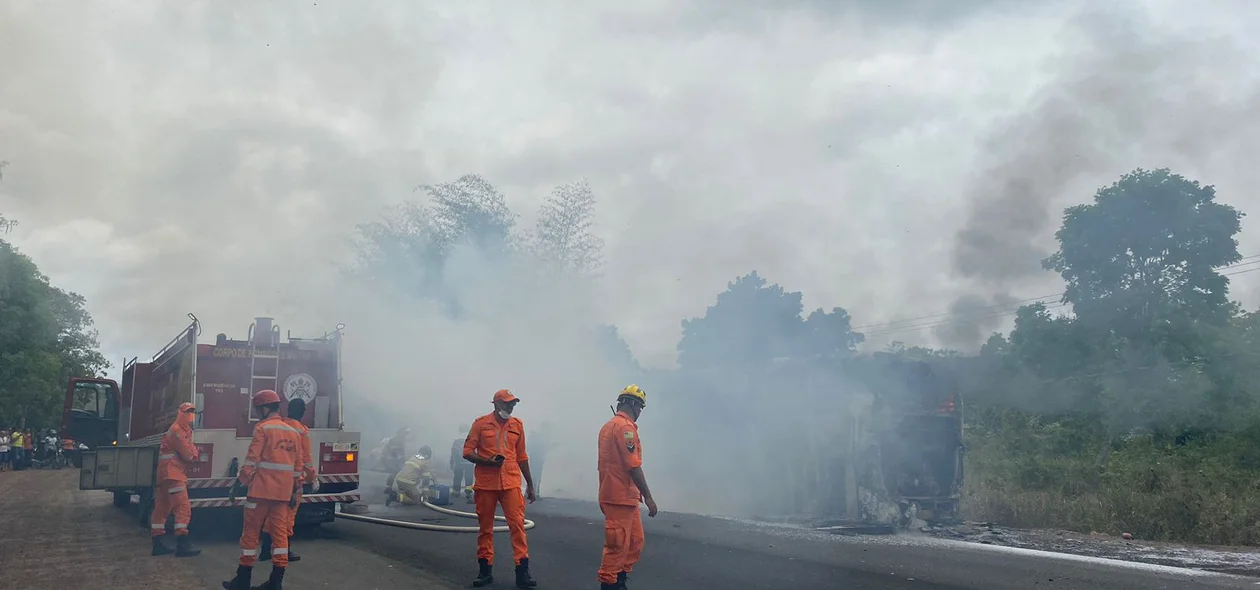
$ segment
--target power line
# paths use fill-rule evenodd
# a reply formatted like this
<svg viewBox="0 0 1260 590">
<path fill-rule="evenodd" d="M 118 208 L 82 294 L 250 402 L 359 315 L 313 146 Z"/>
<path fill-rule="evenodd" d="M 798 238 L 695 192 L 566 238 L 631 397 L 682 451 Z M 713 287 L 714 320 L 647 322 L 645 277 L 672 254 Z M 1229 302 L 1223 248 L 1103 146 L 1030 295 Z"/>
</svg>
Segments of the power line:
<svg viewBox="0 0 1260 590">
<path fill-rule="evenodd" d="M 1044 303 L 1047 309 L 1056 309 L 1068 306 L 1061 299 L 1063 292 L 1008 302 L 988 305 L 971 309 L 966 312 L 946 312 L 894 321 L 868 324 L 853 327 L 854 332 L 870 328 L 877 328 L 873 331 L 863 332 L 865 336 L 873 336 L 912 331 L 970 321 L 998 318 L 1018 314 L 1018 308 L 1027 304 Z M 1260 267 L 1242 268 L 1260 263 L 1260 253 L 1240 258 L 1237 262 L 1218 267 L 1219 270 L 1242 269 L 1220 274 L 1224 276 L 1232 276 L 1260 270 Z"/>
</svg>

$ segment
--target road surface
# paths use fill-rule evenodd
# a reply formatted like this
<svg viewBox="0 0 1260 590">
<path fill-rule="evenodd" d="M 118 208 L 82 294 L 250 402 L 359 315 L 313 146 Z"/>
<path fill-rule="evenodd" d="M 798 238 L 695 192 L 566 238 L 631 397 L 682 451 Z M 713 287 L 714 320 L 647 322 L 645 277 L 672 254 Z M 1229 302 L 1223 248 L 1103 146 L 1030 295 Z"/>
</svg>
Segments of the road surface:
<svg viewBox="0 0 1260 590">
<path fill-rule="evenodd" d="M 1158 566 L 1078 557 L 918 537 L 849 537 L 690 515 L 663 513 L 644 522 L 648 541 L 640 565 L 631 578 L 632 588 L 718 590 L 859 588 L 863 589 L 985 589 L 1014 588 L 1151 590 L 1193 588 L 1257 588 L 1258 579 Z M 294 572 L 341 561 L 343 567 L 354 566 L 371 588 L 417 587 L 435 589 L 467 588 L 475 570 L 475 535 L 415 531 L 356 522 L 342 521 L 319 529 L 315 537 L 295 540 L 295 551 L 308 553 L 317 547 L 322 554 L 318 564 L 304 561 L 293 566 Z M 568 589 L 599 588 L 595 575 L 603 540 L 602 517 L 595 505 L 576 501 L 544 499 L 529 507 L 528 516 L 538 524 L 529 534 L 533 572 L 543 588 Z M 387 507 L 372 505 L 372 516 L 419 522 L 468 525 L 474 521 L 441 516 L 421 507 Z M 511 588 L 510 547 L 506 533 L 497 535 L 496 588 Z M 389 586 L 382 581 L 401 568 L 420 576 L 409 586 Z M 341 551 L 371 554 L 372 564 L 334 557 Z M 471 508 L 459 501 L 455 509 Z"/>
<path fill-rule="evenodd" d="M 696 516 L 665 513 L 646 521 L 647 543 L 642 560 L 631 579 L 631 588 L 669 590 L 832 589 L 990 589 L 1011 588 L 1151 590 L 1193 588 L 1258 588 L 1260 579 L 1084 558 L 917 537 L 844 537 Z M 0 473 L 0 488 L 11 493 L 53 485 L 62 491 L 6 497 L 1 503 L 9 513 L 0 525 L 0 588 L 40 589 L 109 588 L 214 588 L 233 573 L 238 553 L 239 515 L 193 520 L 194 537 L 206 551 L 196 559 L 148 558 L 147 532 L 110 505 L 108 494 L 76 491 L 73 471 L 57 473 Z M 324 588 L 449 590 L 468 587 L 475 570 L 475 534 L 428 533 L 340 520 L 297 538 L 293 547 L 306 558 L 292 566 L 286 580 L 294 590 Z M 603 538 L 602 520 L 595 505 L 580 502 L 545 499 L 529 507 L 528 516 L 538 523 L 530 538 L 534 574 L 543 589 L 599 588 L 595 576 Z M 474 521 L 443 517 L 421 507 L 375 507 L 374 515 L 453 524 L 470 524 Z M 499 534 L 496 588 L 511 588 L 510 548 L 506 534 Z M 262 582 L 271 566 L 259 564 L 254 583 Z"/>
</svg>

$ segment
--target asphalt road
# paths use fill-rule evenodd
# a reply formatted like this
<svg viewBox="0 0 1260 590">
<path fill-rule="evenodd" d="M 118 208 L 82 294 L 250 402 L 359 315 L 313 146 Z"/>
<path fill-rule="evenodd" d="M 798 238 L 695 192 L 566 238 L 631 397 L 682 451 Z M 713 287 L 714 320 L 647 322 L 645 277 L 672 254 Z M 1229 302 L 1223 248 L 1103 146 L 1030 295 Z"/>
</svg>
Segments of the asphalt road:
<svg viewBox="0 0 1260 590">
<path fill-rule="evenodd" d="M 682 514 L 663 513 L 645 521 L 647 541 L 641 563 L 631 577 L 631 588 L 669 590 L 830 589 L 970 589 L 1027 588 L 1147 590 L 1194 588 L 1257 588 L 1258 579 L 906 536 L 888 537 L 847 537 Z M 294 540 L 294 549 L 308 557 L 290 568 L 293 588 L 325 587 L 450 589 L 467 587 L 475 573 L 475 535 L 417 531 L 341 520 Z M 596 506 L 581 502 L 544 499 L 529 507 L 526 515 L 538 524 L 529 534 L 533 572 L 542 588 L 565 589 L 598 588 L 595 572 L 599 562 L 603 536 L 602 518 Z M 212 580 L 230 575 L 236 557 L 231 524 L 216 531 L 204 526 L 198 534 L 208 553 L 195 566 Z M 444 524 L 470 524 L 475 521 L 440 516 L 424 508 L 373 505 L 372 516 Z M 512 588 L 510 546 L 506 534 L 498 534 L 495 588 Z M 261 566 L 254 581 L 260 583 L 268 568 Z M 453 508 L 470 509 L 460 501 Z"/>
</svg>

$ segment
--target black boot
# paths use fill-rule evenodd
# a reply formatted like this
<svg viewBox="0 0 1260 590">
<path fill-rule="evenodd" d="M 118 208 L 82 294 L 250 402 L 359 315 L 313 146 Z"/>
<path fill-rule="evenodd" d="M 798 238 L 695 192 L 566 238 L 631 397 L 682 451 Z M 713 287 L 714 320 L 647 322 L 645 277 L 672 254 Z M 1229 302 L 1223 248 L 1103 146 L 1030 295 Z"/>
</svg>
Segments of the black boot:
<svg viewBox="0 0 1260 590">
<path fill-rule="evenodd" d="M 199 555 L 201 551 L 200 549 L 193 546 L 188 536 L 186 534 L 181 536 L 177 536 L 177 540 L 175 552 L 175 557 L 191 557 Z"/>
<path fill-rule="evenodd" d="M 172 551 L 162 540 L 162 536 L 152 536 L 152 551 L 151 555 L 156 556 L 166 555 L 172 553 Z"/>
<path fill-rule="evenodd" d="M 261 533 L 258 561 L 268 561 L 272 559 L 272 539 L 269 533 Z"/>
<path fill-rule="evenodd" d="M 473 587 L 483 587 L 493 583 L 492 568 L 491 564 L 485 559 L 478 559 L 479 569 L 479 574 L 472 584 Z"/>
<path fill-rule="evenodd" d="M 288 561 L 291 562 L 296 562 L 302 559 L 300 555 L 293 551 L 291 544 L 289 550 L 288 556 L 289 554 Z"/>
<path fill-rule="evenodd" d="M 627 590 L 627 584 L 628 574 L 625 572 L 620 572 L 618 575 L 618 579 L 617 583 L 620 590 Z"/>
<path fill-rule="evenodd" d="M 516 579 L 516 588 L 528 590 L 537 587 L 537 582 L 531 577 L 529 569 L 529 559 L 525 557 L 515 569 Z"/>
<path fill-rule="evenodd" d="M 251 590 L 282 590 L 282 584 L 286 568 L 280 567 L 274 567 L 268 580 L 259 586 L 252 587 Z"/>
<path fill-rule="evenodd" d="M 226 590 L 251 590 L 251 585 L 252 567 L 248 566 L 238 566 L 236 576 L 230 581 L 226 581 L 222 583 L 222 587 Z"/>
</svg>

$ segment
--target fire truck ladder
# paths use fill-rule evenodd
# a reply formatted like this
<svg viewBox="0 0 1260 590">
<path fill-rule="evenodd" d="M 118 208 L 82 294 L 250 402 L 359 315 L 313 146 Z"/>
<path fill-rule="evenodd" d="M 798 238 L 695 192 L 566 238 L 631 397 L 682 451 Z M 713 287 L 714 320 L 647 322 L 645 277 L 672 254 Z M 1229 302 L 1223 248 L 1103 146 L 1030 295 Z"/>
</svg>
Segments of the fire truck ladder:
<svg viewBox="0 0 1260 590">
<path fill-rule="evenodd" d="M 270 346 L 260 346 L 254 332 L 255 325 L 251 325 L 249 333 L 251 364 L 251 397 L 258 392 L 267 389 L 279 392 L 279 372 L 280 356 L 279 352 L 280 342 L 280 326 L 272 324 L 269 340 Z M 251 422 L 255 422 L 261 419 L 251 402 L 250 417 Z M 265 372 L 270 369 L 269 373 Z"/>
</svg>

